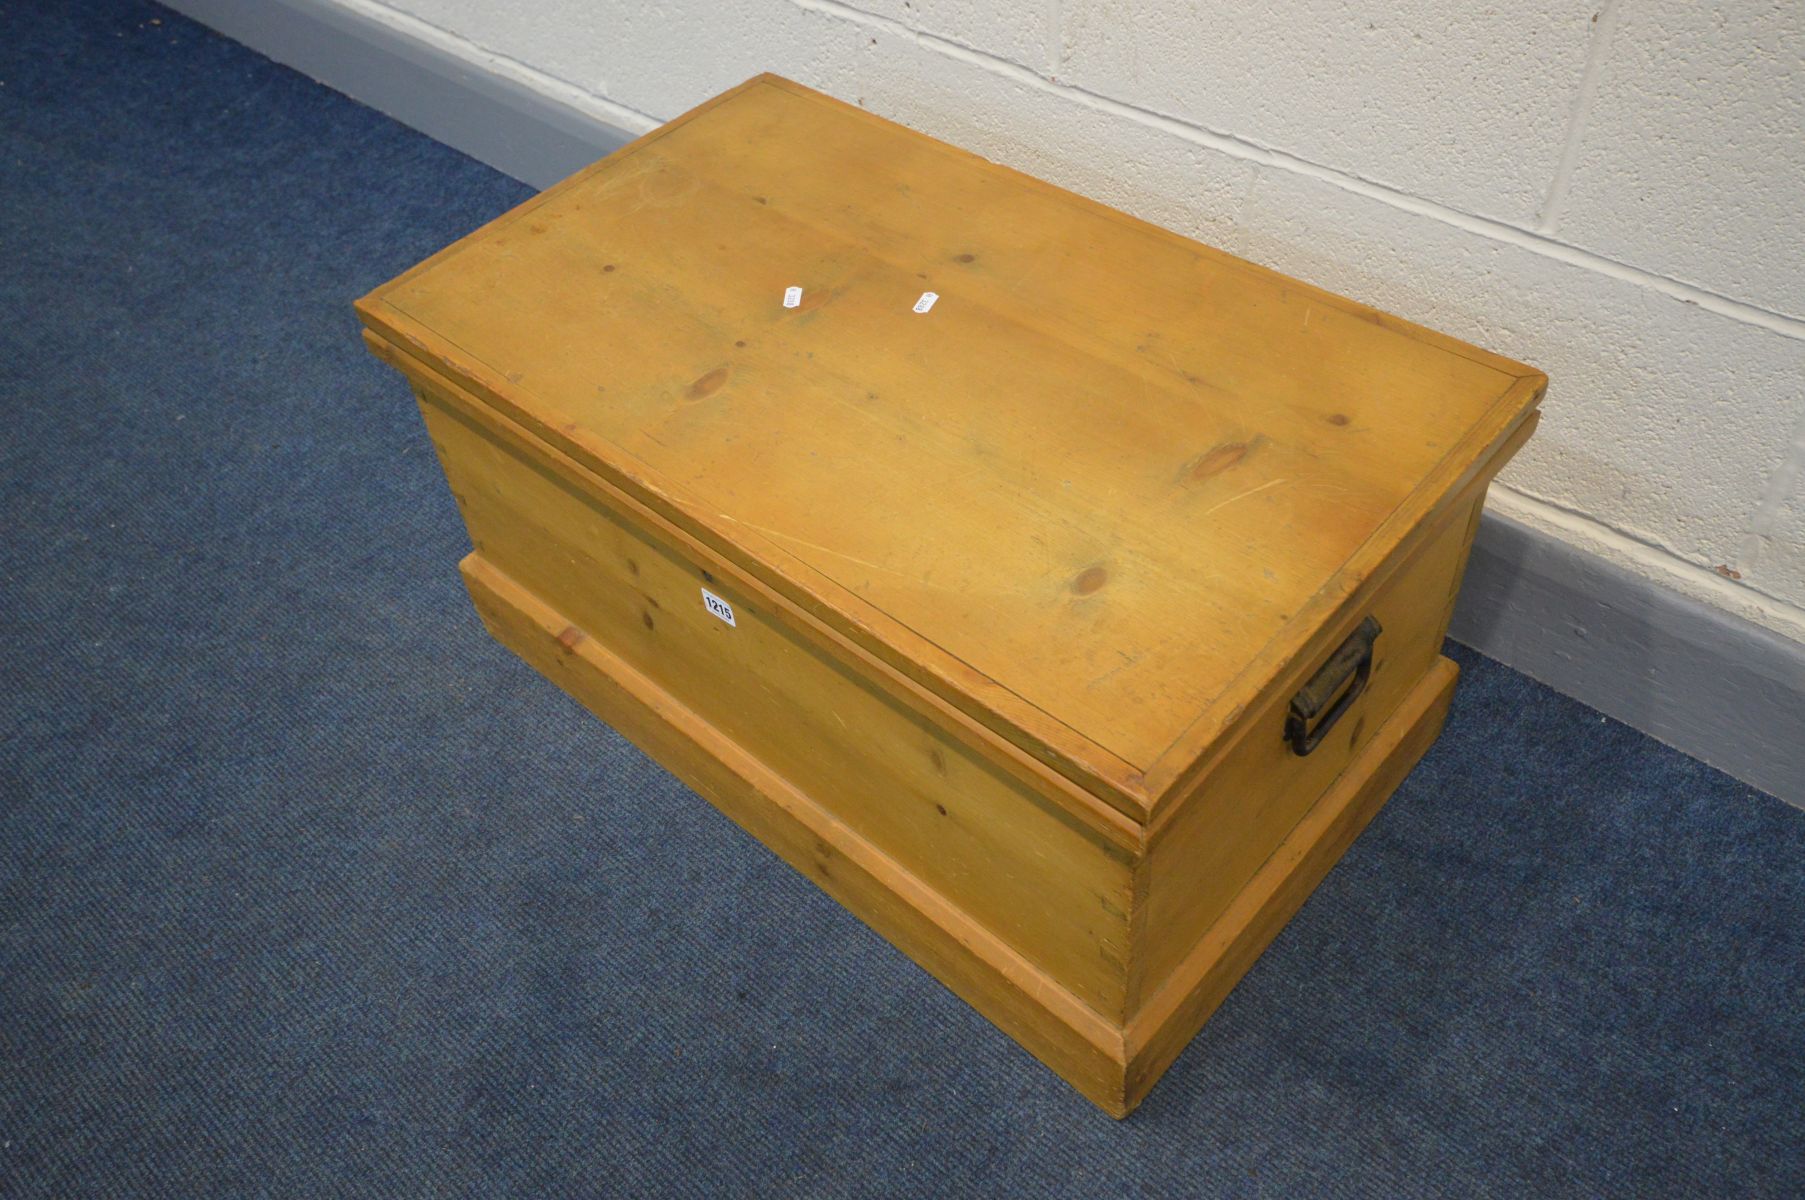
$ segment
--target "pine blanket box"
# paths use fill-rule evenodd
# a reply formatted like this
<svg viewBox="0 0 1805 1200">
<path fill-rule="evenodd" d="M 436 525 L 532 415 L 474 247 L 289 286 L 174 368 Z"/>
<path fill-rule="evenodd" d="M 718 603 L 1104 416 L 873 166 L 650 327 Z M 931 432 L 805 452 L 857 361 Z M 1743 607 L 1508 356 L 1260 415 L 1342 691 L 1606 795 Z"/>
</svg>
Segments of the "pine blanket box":
<svg viewBox="0 0 1805 1200">
<path fill-rule="evenodd" d="M 1546 380 L 1535 370 L 1180 237 L 771 75 L 758 77 L 655 130 L 384 285 L 357 303 L 368 346 L 409 381 L 475 547 L 460 568 L 487 629 L 808 876 L 1113 1116 L 1133 1109 L 1439 733 L 1457 670 L 1439 652 L 1489 479 L 1531 433 Z"/>
</svg>

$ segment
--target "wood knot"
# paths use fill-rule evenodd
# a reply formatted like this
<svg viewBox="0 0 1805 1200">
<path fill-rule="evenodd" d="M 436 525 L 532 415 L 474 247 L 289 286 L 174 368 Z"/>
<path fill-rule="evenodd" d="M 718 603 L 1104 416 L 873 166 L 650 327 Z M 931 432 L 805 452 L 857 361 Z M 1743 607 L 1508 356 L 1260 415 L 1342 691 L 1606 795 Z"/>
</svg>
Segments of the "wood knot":
<svg viewBox="0 0 1805 1200">
<path fill-rule="evenodd" d="M 586 635 L 575 626 L 567 626 L 555 639 L 566 652 L 571 652 L 584 640 Z"/>
<path fill-rule="evenodd" d="M 976 256 L 968 252 L 962 253 L 956 256 L 956 261 L 962 263 L 970 263 L 975 261 Z"/>
<path fill-rule="evenodd" d="M 1327 416 L 1326 420 L 1331 424 L 1337 426 L 1346 426 L 1350 423 L 1350 419 L 1346 414 L 1340 413 L 1332 413 Z"/>
<path fill-rule="evenodd" d="M 728 377 L 728 367 L 722 366 L 705 373 L 692 382 L 686 390 L 686 396 L 692 400 L 703 399 L 717 392 L 724 384 Z"/>
<path fill-rule="evenodd" d="M 1185 477 L 1192 481 L 1203 481 L 1218 475 L 1241 463 L 1251 451 L 1253 445 L 1249 442 L 1235 441 L 1220 444 L 1198 456 L 1185 471 Z"/>
<path fill-rule="evenodd" d="M 1093 594 L 1103 587 L 1108 579 L 1108 572 L 1101 566 L 1092 566 L 1079 573 L 1071 582 L 1071 589 L 1076 595 L 1085 596 Z"/>
<path fill-rule="evenodd" d="M 613 273 L 616 269 L 615 264 L 605 264 L 602 269 L 604 273 Z"/>
</svg>

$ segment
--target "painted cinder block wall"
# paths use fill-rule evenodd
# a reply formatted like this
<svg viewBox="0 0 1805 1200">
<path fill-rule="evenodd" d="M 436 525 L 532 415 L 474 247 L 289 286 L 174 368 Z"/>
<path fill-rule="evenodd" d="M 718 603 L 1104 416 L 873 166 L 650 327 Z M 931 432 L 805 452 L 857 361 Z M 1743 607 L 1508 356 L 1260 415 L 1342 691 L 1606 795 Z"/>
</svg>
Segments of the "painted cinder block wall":
<svg viewBox="0 0 1805 1200">
<path fill-rule="evenodd" d="M 1493 5 L 1460 0 L 1028 0 L 1000 5 L 968 0 L 511 0 L 338 0 L 637 134 L 756 73 L 771 69 L 901 122 L 1223 248 L 1542 367 L 1553 379 L 1540 432 L 1493 489 L 1493 509 L 1703 602 L 1805 642 L 1805 5 L 1795 0 L 1523 0 Z"/>
</svg>

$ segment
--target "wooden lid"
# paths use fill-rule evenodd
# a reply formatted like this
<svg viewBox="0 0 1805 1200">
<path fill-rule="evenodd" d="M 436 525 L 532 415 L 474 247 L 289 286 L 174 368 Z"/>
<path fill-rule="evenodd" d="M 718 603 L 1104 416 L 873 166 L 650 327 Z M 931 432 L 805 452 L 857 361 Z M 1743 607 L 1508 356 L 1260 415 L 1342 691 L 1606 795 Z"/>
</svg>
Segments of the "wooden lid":
<svg viewBox="0 0 1805 1200">
<path fill-rule="evenodd" d="M 1540 395 L 1544 377 L 1525 367 L 1205 247 L 778 78 L 764 75 L 670 123 L 482 229 L 359 303 L 364 320 L 398 347 L 460 379 L 861 645 L 1128 814 L 1142 817 L 1412 528 L 1495 453 Z"/>
</svg>

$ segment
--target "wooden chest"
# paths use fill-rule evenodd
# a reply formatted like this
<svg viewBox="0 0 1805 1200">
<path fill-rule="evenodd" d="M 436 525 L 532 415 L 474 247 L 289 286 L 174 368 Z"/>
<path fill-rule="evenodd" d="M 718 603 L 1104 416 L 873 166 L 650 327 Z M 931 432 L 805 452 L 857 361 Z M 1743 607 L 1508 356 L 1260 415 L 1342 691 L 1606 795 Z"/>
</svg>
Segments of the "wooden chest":
<svg viewBox="0 0 1805 1200">
<path fill-rule="evenodd" d="M 768 75 L 722 95 L 542 194 L 360 301 L 369 347 L 408 377 L 475 546 L 461 570 L 490 632 L 792 863 L 1112 1115 L 1133 1108 L 1437 735 L 1456 672 L 1438 653 L 1488 480 L 1531 431 L 1546 379 L 1528 368 L 1166 232 Z"/>
</svg>

